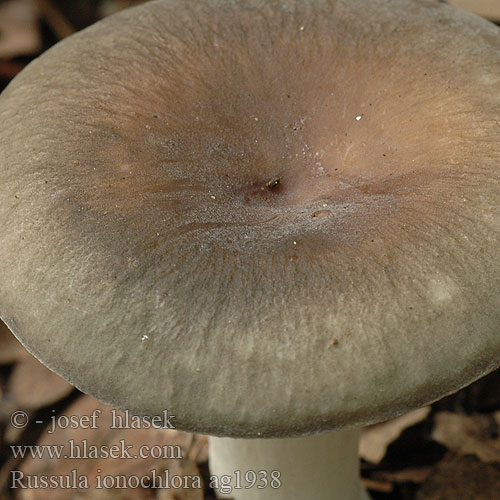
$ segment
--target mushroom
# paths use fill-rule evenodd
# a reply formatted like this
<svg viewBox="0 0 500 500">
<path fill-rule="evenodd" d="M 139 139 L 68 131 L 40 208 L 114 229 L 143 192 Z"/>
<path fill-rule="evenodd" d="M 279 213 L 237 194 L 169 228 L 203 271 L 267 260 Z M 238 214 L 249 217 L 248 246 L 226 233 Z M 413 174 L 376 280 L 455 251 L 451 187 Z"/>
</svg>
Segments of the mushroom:
<svg viewBox="0 0 500 500">
<path fill-rule="evenodd" d="M 121 12 L 61 42 L 27 67 L 0 96 L 0 222 L 0 310 L 2 319 L 35 356 L 84 391 L 116 407 L 152 417 L 169 408 L 179 429 L 211 434 L 211 467 L 216 475 L 241 473 L 241 487 L 229 493 L 235 499 L 367 499 L 358 477 L 357 450 L 359 427 L 396 416 L 450 394 L 498 367 L 500 363 L 500 148 L 500 30 L 486 21 L 433 0 L 279 0 L 271 3 L 258 0 L 159 0 Z M 279 471 L 280 488 L 273 488 L 271 471 Z"/>
</svg>

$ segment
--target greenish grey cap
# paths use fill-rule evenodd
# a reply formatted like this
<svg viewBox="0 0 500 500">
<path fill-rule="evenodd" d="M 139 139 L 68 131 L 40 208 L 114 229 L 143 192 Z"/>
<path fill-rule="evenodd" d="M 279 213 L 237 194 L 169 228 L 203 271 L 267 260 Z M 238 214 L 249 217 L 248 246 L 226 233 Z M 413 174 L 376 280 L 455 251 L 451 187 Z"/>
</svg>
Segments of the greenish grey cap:
<svg viewBox="0 0 500 500">
<path fill-rule="evenodd" d="M 148 416 L 170 410 L 179 429 L 230 436 L 288 436 L 374 423 L 443 397 L 498 367 L 500 358 L 500 28 L 433 0 L 276 0 L 158 0 L 121 12 L 59 43 L 27 67 L 0 96 L 0 316 L 35 356 L 82 390 L 114 406 Z"/>
</svg>

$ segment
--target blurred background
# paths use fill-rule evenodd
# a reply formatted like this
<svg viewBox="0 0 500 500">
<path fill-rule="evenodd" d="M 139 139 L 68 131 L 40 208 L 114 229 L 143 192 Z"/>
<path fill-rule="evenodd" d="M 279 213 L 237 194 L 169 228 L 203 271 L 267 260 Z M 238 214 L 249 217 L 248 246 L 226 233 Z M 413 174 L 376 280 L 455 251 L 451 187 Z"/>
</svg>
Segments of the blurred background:
<svg viewBox="0 0 500 500">
<path fill-rule="evenodd" d="M 207 442 L 205 437 L 171 430 L 145 429 L 110 429 L 110 408 L 81 393 L 42 365 L 25 350 L 0 321 L 0 500 L 127 499 L 198 500 L 215 498 L 208 485 Z M 360 446 L 362 477 L 374 500 L 495 500 L 500 497 L 500 373 L 498 370 L 469 387 L 431 406 L 417 410 L 397 419 L 365 429 Z M 0 91 L 32 60 L 60 40 L 108 15 L 144 1 L 138 0 L 0 0 Z M 192 481 L 189 488 L 156 489 L 149 487 L 147 481 L 141 487 L 96 489 L 93 480 L 86 489 L 12 488 L 15 471 L 34 476 L 70 476 L 73 470 L 91 479 L 99 475 L 151 477 L 153 469 L 159 474 L 167 470 L 174 476 L 202 479 L 198 488 Z M 38 457 L 35 445 L 67 445 L 71 441 L 97 446 L 118 444 L 121 440 L 130 445 L 182 446 L 182 458 L 115 459 L 91 458 L 58 459 L 47 454 Z M 97 429 L 72 428 L 51 430 L 50 423 L 53 417 L 91 415 L 95 409 L 102 411 Z M 448 0 L 454 5 L 500 23 L 500 0 Z M 12 415 L 19 415 L 24 425 L 12 426 Z M 24 457 L 18 450 L 28 450 Z"/>
</svg>

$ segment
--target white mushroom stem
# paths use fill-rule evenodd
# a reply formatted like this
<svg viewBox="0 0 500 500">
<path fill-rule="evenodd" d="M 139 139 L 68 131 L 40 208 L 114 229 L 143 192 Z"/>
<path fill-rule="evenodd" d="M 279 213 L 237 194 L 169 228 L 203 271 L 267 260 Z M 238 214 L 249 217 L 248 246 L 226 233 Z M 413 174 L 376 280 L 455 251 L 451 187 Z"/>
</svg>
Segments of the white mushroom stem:
<svg viewBox="0 0 500 500">
<path fill-rule="evenodd" d="M 209 437 L 210 474 L 220 482 L 217 491 L 218 498 L 232 498 L 236 500 L 302 500 L 310 498 L 317 500 L 369 500 L 369 497 L 359 478 L 359 469 L 358 448 L 360 431 L 358 429 L 297 438 L 265 439 L 238 439 Z M 228 479 L 224 482 L 223 476 L 231 477 L 230 487 Z M 217 486 L 213 480 L 212 486 Z"/>
</svg>

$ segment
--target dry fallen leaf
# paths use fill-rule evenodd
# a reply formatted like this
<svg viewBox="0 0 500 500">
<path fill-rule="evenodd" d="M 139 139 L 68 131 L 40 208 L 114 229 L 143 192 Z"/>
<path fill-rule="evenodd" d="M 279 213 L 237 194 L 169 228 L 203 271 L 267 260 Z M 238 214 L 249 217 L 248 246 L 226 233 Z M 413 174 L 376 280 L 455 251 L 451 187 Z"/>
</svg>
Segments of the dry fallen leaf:
<svg viewBox="0 0 500 500">
<path fill-rule="evenodd" d="M 50 435 L 50 425 L 44 432 L 37 445 L 41 446 L 54 445 L 65 446 L 62 455 L 68 458 L 54 459 L 46 454 L 41 458 L 27 458 L 18 469 L 26 476 L 30 475 L 71 476 L 72 472 L 87 481 L 88 487 L 72 490 L 72 498 L 107 500 L 115 499 L 124 500 L 131 500 L 155 498 L 160 492 L 164 499 L 169 499 L 167 492 L 177 495 L 170 498 L 190 500 L 201 500 L 203 496 L 200 474 L 195 463 L 190 458 L 190 449 L 199 447 L 199 441 L 205 438 L 180 431 L 150 428 L 113 428 L 113 410 L 108 406 L 98 402 L 89 396 L 82 395 L 74 404 L 67 408 L 62 416 L 74 419 L 79 425 L 75 428 L 58 428 Z M 37 500 L 64 500 L 68 499 L 67 490 L 59 488 L 50 490 L 39 490 Z M 151 478 L 154 473 L 169 489 L 150 489 Z M 81 425 L 79 418 L 83 416 L 91 417 L 96 411 L 95 429 L 92 420 L 85 420 L 87 429 Z M 114 458 L 101 455 L 114 446 L 118 447 Z M 29 500 L 28 490 L 20 490 L 20 500 Z M 74 451 L 80 451 L 81 455 L 69 454 L 72 441 Z M 115 488 L 121 480 L 125 487 L 121 489 Z M 124 417 L 122 412 L 115 411 L 115 415 Z M 92 458 L 92 453 L 98 453 L 100 457 Z M 187 489 L 176 487 L 176 484 L 181 486 L 188 485 Z M 153 451 L 153 456 L 144 456 L 149 454 L 149 450 Z M 173 476 L 179 477 L 174 484 Z"/>
<path fill-rule="evenodd" d="M 198 464 L 208 462 L 208 436 L 204 435 L 196 435 L 196 439 L 194 439 L 190 447 L 189 452 L 189 458 L 194 462 Z"/>
<path fill-rule="evenodd" d="M 16 364 L 9 378 L 7 386 L 7 397 L 16 404 L 19 408 L 28 409 L 37 409 L 54 403 L 64 397 L 70 394 L 74 387 L 59 376 L 40 363 L 36 358 L 29 356 Z"/>
<path fill-rule="evenodd" d="M 394 487 L 392 482 L 388 480 L 382 479 L 362 478 L 362 482 L 366 489 L 383 493 L 391 493 Z"/>
<path fill-rule="evenodd" d="M 0 58 L 8 59 L 16 56 L 36 53 L 41 50 L 41 39 L 38 24 L 38 14 L 33 4 L 30 0 L 8 0 L 0 4 Z"/>
<path fill-rule="evenodd" d="M 500 20 L 500 0 L 447 0 L 449 4 L 458 7 L 476 14 L 489 19 L 497 21 Z"/>
<path fill-rule="evenodd" d="M 372 479 L 377 480 L 402 483 L 406 482 L 410 482 L 418 484 L 423 483 L 431 473 L 433 470 L 433 466 L 422 466 L 420 467 L 412 467 L 396 471 L 377 471 L 372 475 Z"/>
<path fill-rule="evenodd" d="M 430 411 L 430 407 L 423 407 L 392 420 L 364 428 L 361 435 L 359 451 L 361 457 L 367 461 L 376 464 L 380 463 L 386 453 L 388 446 L 399 437 L 404 430 L 424 420 L 428 415 Z"/>
<path fill-rule="evenodd" d="M 493 464 L 487 464 L 483 463 L 473 456 L 457 456 L 450 459 L 444 460 L 435 470 L 418 491 L 416 500 L 493 500 L 499 498 L 500 486 L 500 466 Z"/>
<path fill-rule="evenodd" d="M 163 489 L 158 491 L 157 500 L 203 500 L 204 494 L 202 489 L 186 489 L 181 491 L 168 489 Z M 181 467 L 176 467 L 169 469 L 174 473 L 180 476 L 191 476 L 200 473 L 194 463 L 188 460 L 184 460 L 181 465 Z"/>
<path fill-rule="evenodd" d="M 30 356 L 30 355 L 26 350 L 10 331 L 4 323 L 0 319 L 0 365 L 5 364 L 10 364 Z"/>
<path fill-rule="evenodd" d="M 432 434 L 433 439 L 447 447 L 452 451 L 463 455 L 470 454 L 474 455 L 484 462 L 495 462 L 500 463 L 500 437 L 492 437 L 492 425 L 494 420 L 500 423 L 500 411 L 491 416 L 485 415 L 475 415 L 471 416 L 448 412 L 441 412 L 435 415 L 435 425 Z"/>
</svg>

